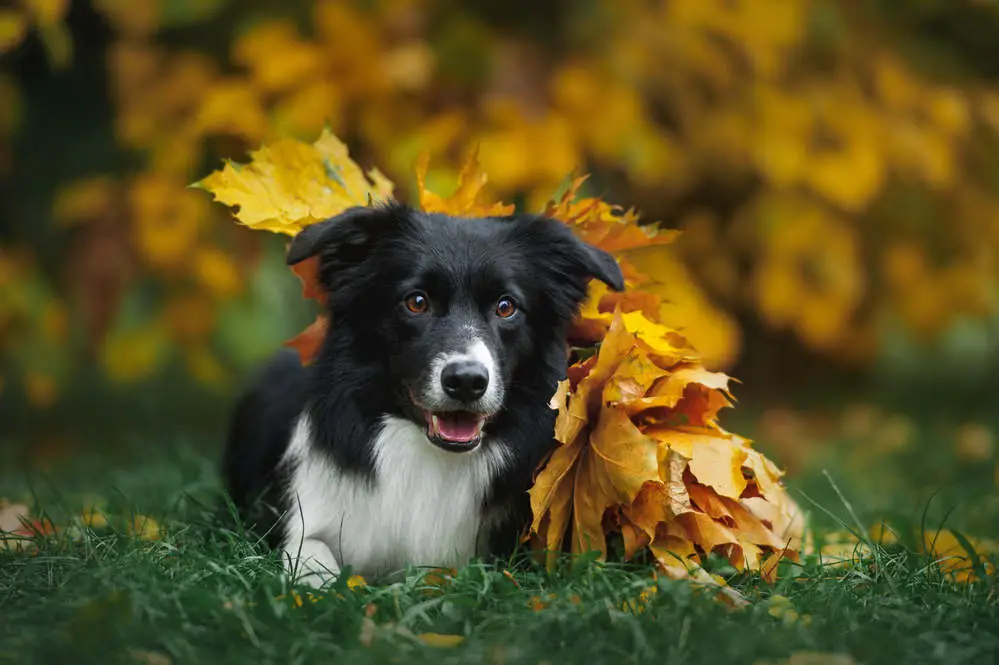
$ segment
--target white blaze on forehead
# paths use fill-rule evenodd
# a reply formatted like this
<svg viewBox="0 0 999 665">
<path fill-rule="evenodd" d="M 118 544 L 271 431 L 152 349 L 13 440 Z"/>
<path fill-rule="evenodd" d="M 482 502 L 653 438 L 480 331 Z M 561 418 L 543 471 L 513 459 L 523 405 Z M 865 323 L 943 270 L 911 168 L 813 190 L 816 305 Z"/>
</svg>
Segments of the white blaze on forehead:
<svg viewBox="0 0 999 665">
<path fill-rule="evenodd" d="M 468 359 L 481 363 L 486 368 L 491 384 L 495 373 L 495 362 L 492 353 L 486 344 L 480 339 L 475 338 L 469 346 L 464 355 Z"/>
</svg>

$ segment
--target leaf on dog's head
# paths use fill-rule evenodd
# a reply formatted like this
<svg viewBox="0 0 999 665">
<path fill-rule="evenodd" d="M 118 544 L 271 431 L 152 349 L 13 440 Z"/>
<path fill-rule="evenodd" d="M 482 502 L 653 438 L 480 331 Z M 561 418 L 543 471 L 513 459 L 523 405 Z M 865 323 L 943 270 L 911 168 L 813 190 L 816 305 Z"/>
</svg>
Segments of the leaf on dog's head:
<svg viewBox="0 0 999 665">
<path fill-rule="evenodd" d="M 575 178 L 559 200 L 549 202 L 544 211 L 545 215 L 562 221 L 572 227 L 583 240 L 610 253 L 621 253 L 657 245 L 672 244 L 680 234 L 676 231 L 649 231 L 638 225 L 639 214 L 633 210 L 626 210 L 594 197 L 576 199 L 588 176 Z"/>
<path fill-rule="evenodd" d="M 235 209 L 234 215 L 238 221 L 252 228 L 294 236 L 307 225 L 336 215 L 349 207 L 390 200 L 395 186 L 375 168 L 365 174 L 359 166 L 350 159 L 346 145 L 325 129 L 318 140 L 311 144 L 288 138 L 279 140 L 250 153 L 251 160 L 246 165 L 228 161 L 222 169 L 214 172 L 194 185 L 212 193 L 216 200 Z"/>
<path fill-rule="evenodd" d="M 449 197 L 445 198 L 431 191 L 426 188 L 426 177 L 429 167 L 429 154 L 421 152 L 415 167 L 419 199 L 421 209 L 427 212 L 434 212 L 466 217 L 486 217 L 510 215 L 514 212 L 515 206 L 486 200 L 483 189 L 489 178 L 479 169 L 478 150 L 474 149 L 467 153 L 459 175 L 457 190 Z"/>
<path fill-rule="evenodd" d="M 222 169 L 214 172 L 194 185 L 213 194 L 216 200 L 232 208 L 236 219 L 250 228 L 294 236 L 308 225 L 334 216 L 351 207 L 389 201 L 393 198 L 394 185 L 376 168 L 366 173 L 351 159 L 346 145 L 328 130 L 324 130 L 318 139 L 311 144 L 288 138 L 279 140 L 250 153 L 250 163 L 227 162 Z M 328 322 L 322 317 L 285 345 L 297 349 L 304 364 L 309 362 L 322 342 Z M 290 267 L 303 283 L 303 296 L 325 305 L 326 295 L 317 280 L 318 258 L 313 257 Z"/>
</svg>

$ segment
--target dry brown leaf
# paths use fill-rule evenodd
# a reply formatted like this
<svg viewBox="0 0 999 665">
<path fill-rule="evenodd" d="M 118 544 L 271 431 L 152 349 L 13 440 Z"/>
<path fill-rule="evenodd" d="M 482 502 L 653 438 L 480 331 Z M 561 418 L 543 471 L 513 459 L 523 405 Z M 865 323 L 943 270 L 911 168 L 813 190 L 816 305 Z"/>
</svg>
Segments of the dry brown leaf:
<svg viewBox="0 0 999 665">
<path fill-rule="evenodd" d="M 587 446 L 579 458 L 573 493 L 573 551 L 577 553 L 593 550 L 607 551 L 603 522 L 604 513 L 611 507 L 631 504 L 649 478 L 655 478 L 658 472 L 657 442 L 640 431 L 621 410 L 606 406 L 601 412 Z"/>
<path fill-rule="evenodd" d="M 697 579 L 717 587 L 724 583 L 696 571 L 703 558 L 713 552 L 726 556 L 736 568 L 758 570 L 772 579 L 780 557 L 797 557 L 801 535 L 800 513 L 780 483 L 780 470 L 753 449 L 749 441 L 724 431 L 716 422 L 718 410 L 732 404 L 728 390 L 730 378 L 707 370 L 688 353 L 689 346 L 677 333 L 637 312 L 614 311 L 596 355 L 570 372 L 570 389 L 552 403 L 558 411 L 556 433 L 561 445 L 538 475 L 531 493 L 535 533 L 549 549 L 560 546 L 571 518 L 572 551 L 594 549 L 605 554 L 607 533 L 620 531 L 627 557 L 648 546 L 666 574 Z M 726 595 L 727 601 L 739 606 L 742 600 Z M 571 496 L 563 488 L 572 480 Z"/>
<path fill-rule="evenodd" d="M 858 665 L 858 662 L 852 658 L 849 654 L 825 652 L 799 651 L 791 654 L 787 659 L 781 660 L 764 660 L 758 661 L 753 665 Z"/>
<path fill-rule="evenodd" d="M 30 509 L 25 504 L 7 504 L 4 502 L 0 502 L 0 532 L 13 532 L 20 531 L 24 525 L 24 521 L 28 520 L 30 516 Z"/>
<path fill-rule="evenodd" d="M 172 661 L 167 655 L 160 652 L 154 651 L 133 649 L 128 652 L 132 660 L 139 665 L 171 665 Z"/>
</svg>

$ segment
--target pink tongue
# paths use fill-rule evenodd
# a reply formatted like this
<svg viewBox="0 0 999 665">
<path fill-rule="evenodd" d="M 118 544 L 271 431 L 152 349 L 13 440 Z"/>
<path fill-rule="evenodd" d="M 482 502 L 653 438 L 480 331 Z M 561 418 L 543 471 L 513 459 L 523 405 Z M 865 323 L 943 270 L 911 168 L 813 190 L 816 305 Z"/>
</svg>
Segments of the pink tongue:
<svg viewBox="0 0 999 665">
<path fill-rule="evenodd" d="M 449 414 L 437 414 L 437 428 L 440 435 L 447 440 L 457 442 L 469 442 L 475 439 L 480 433 L 480 421 L 479 417 L 464 414 L 447 413 Z"/>
</svg>

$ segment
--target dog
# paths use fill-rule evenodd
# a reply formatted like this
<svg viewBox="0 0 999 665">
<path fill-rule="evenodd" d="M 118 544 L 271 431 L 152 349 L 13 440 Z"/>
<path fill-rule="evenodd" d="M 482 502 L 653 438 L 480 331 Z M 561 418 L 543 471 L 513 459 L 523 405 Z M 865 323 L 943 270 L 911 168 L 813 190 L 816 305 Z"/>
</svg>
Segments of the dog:
<svg viewBox="0 0 999 665">
<path fill-rule="evenodd" d="M 304 367 L 292 350 L 281 351 L 266 365 L 235 405 L 221 467 L 226 487 L 241 516 L 282 554 L 287 570 L 299 580 L 317 587 L 338 576 L 343 567 L 370 578 L 388 575 L 413 566 L 458 567 L 473 559 L 512 554 L 531 518 L 528 494 L 536 470 L 552 449 L 555 413 L 548 404 L 567 369 L 568 347 L 565 337 L 594 277 L 618 292 L 624 289 L 623 273 L 613 256 L 578 239 L 563 222 L 535 214 L 473 219 L 426 213 L 394 202 L 352 209 L 306 227 L 292 239 L 286 258 L 290 265 L 318 256 L 318 279 L 326 294 L 331 324 L 313 361 Z"/>
</svg>

